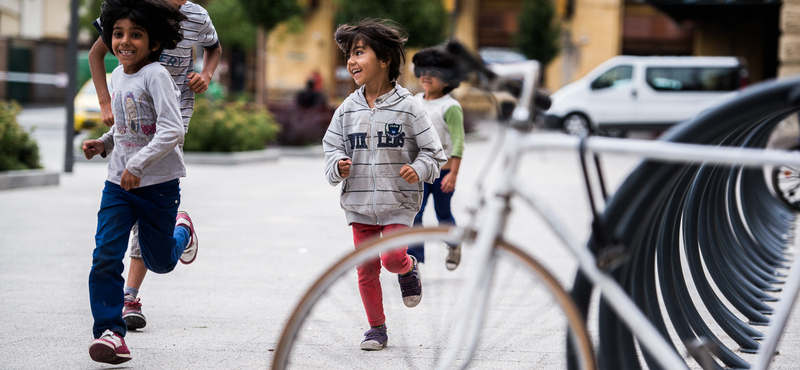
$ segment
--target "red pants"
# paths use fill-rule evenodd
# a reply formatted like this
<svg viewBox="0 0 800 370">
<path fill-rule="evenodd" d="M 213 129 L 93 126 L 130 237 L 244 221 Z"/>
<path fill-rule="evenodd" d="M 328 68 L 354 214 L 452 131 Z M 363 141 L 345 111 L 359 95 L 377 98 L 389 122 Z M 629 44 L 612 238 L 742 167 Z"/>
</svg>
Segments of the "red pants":
<svg viewBox="0 0 800 370">
<path fill-rule="evenodd" d="M 357 267 L 359 290 L 370 326 L 378 326 L 385 323 L 385 318 L 382 301 L 382 291 L 379 278 L 381 270 L 381 263 L 389 272 L 398 274 L 408 272 L 412 267 L 411 259 L 407 254 L 407 246 L 381 253 L 380 258 L 369 260 Z M 395 230 L 408 228 L 407 226 L 398 224 L 386 225 L 369 225 L 357 223 L 352 223 L 353 235 L 356 250 L 366 241 L 373 237 Z"/>
</svg>

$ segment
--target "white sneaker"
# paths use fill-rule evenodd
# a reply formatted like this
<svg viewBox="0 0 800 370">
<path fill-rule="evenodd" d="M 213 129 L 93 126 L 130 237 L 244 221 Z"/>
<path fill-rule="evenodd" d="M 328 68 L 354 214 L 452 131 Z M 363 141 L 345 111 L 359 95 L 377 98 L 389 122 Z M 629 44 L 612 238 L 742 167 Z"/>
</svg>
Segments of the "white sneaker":
<svg viewBox="0 0 800 370">
<path fill-rule="evenodd" d="M 193 223 L 187 212 L 183 211 L 179 211 L 176 217 L 176 227 L 180 226 L 189 228 L 190 234 L 190 240 L 180 258 L 180 262 L 184 264 L 191 264 L 196 259 L 198 248 L 198 240 L 197 235 L 193 226 Z"/>
</svg>

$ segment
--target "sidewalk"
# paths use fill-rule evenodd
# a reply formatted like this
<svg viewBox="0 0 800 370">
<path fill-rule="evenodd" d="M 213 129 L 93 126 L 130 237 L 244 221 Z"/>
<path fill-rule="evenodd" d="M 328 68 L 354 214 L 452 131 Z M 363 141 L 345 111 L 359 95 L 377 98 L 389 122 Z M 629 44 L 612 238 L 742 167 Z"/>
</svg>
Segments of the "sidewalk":
<svg viewBox="0 0 800 370">
<path fill-rule="evenodd" d="M 263 369 L 269 367 L 274 343 L 293 306 L 313 280 L 339 257 L 353 249 L 352 236 L 339 205 L 339 187 L 331 187 L 323 177 L 323 157 L 284 156 L 276 161 L 231 166 L 187 164 L 188 177 L 182 180 L 182 209 L 188 211 L 197 225 L 200 246 L 197 262 L 188 266 L 179 264 L 173 272 L 163 275 L 149 273 L 140 293 L 148 327 L 125 337 L 134 359 L 119 367 L 94 363 L 88 356 L 92 319 L 89 307 L 87 280 L 90 269 L 97 215 L 106 171 L 106 163 L 78 162 L 72 174 L 62 174 L 60 185 L 0 191 L 0 318 L 0 368 L 5 369 Z M 576 156 L 569 152 L 532 153 L 520 166 L 521 177 L 547 194 L 549 201 L 582 241 L 588 234 L 590 220 Z M 509 224 L 509 239 L 523 245 L 546 263 L 563 283 L 570 285 L 576 263 L 535 215 L 520 206 Z M 477 179 L 493 175 L 479 172 L 490 153 L 492 141 L 468 141 L 453 207 L 456 219 L 467 220 L 465 208 Z M 609 188 L 614 189 L 639 160 L 631 158 L 610 158 L 606 164 Z M 433 212 L 429 209 L 424 222 L 435 223 Z M 798 349 L 797 334 L 790 341 L 790 348 Z M 352 346 L 357 346 L 361 338 L 355 337 Z M 798 352 L 781 349 L 787 355 Z"/>
</svg>

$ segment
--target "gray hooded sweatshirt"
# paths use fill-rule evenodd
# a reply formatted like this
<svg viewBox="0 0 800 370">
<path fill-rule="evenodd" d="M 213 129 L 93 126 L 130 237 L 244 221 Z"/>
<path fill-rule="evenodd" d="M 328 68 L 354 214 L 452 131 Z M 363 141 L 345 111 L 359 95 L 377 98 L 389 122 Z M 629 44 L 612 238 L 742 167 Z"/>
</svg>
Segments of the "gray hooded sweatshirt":
<svg viewBox="0 0 800 370">
<path fill-rule="evenodd" d="M 447 161 L 438 135 L 425 111 L 406 88 L 396 84 L 392 90 L 376 99 L 374 108 L 370 108 L 365 97 L 365 88 L 361 87 L 349 96 L 338 108 L 323 139 L 323 147 L 326 159 L 325 172 L 327 180 L 334 186 L 342 182 L 340 204 L 345 211 L 348 224 L 355 223 L 374 225 L 402 224 L 411 227 L 415 216 L 421 206 L 423 191 L 423 181 L 430 183 L 439 177 L 440 169 Z M 421 181 L 415 184 L 408 184 L 399 174 L 404 164 L 409 164 L 416 172 Z M 338 162 L 343 159 L 353 160 L 349 178 L 341 178 L 338 169 Z"/>
</svg>

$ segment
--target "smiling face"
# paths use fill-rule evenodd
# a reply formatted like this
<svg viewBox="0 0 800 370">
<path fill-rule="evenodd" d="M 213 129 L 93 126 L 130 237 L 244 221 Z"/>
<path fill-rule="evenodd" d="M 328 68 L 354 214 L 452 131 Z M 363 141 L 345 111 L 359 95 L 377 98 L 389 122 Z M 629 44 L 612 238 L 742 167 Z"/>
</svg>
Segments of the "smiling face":
<svg viewBox="0 0 800 370">
<path fill-rule="evenodd" d="M 362 39 L 353 45 L 347 64 L 347 68 L 357 85 L 367 85 L 368 87 L 381 85 L 389 82 L 388 73 L 389 75 L 389 63 L 385 61 L 380 61 L 373 49 L 368 46 Z"/>
<path fill-rule="evenodd" d="M 151 52 L 158 50 L 159 46 L 157 42 L 152 48 L 149 45 L 149 37 L 146 30 L 126 18 L 117 21 L 114 25 L 112 33 L 112 50 L 119 60 L 123 67 L 124 72 L 130 74 L 138 72 L 144 66 L 150 63 L 149 56 Z"/>
<path fill-rule="evenodd" d="M 436 99 L 444 96 L 443 90 L 447 85 L 442 79 L 442 75 L 439 71 L 431 69 L 423 69 L 420 75 L 419 80 L 425 93 L 425 99 Z"/>
</svg>

